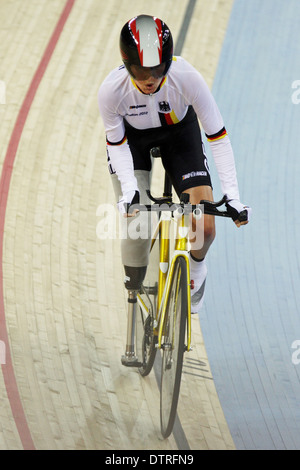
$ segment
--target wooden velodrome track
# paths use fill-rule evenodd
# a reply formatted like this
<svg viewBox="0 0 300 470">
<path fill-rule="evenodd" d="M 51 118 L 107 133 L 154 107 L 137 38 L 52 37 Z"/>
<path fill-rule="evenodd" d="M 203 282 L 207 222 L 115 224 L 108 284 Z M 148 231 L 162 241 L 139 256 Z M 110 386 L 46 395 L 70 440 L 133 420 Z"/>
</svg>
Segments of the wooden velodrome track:
<svg viewBox="0 0 300 470">
<path fill-rule="evenodd" d="M 171 28 L 176 42 L 189 4 L 187 0 L 165 1 L 123 0 L 50 0 L 10 0 L 0 2 L 0 78 L 6 87 L 6 95 L 0 106 L 1 216 L 1 279 L 0 348 L 2 372 L 0 376 L 0 449 L 107 449 L 235 449 L 219 402 L 207 357 L 198 318 L 193 318 L 193 350 L 186 358 L 177 421 L 174 432 L 168 440 L 161 439 L 159 425 L 159 392 L 155 372 L 143 380 L 137 372 L 122 367 L 120 358 L 124 351 L 126 324 L 126 297 L 123 287 L 123 274 L 119 251 L 119 240 L 101 240 L 96 236 L 98 206 L 114 200 L 106 166 L 105 137 L 97 106 L 97 89 L 109 71 L 120 63 L 118 40 L 120 28 L 132 16 L 143 13 L 161 16 Z M 206 0 L 196 3 L 181 54 L 200 69 L 211 87 L 232 3 L 231 0 Z M 159 190 L 162 172 L 156 171 L 154 187 Z"/>
</svg>

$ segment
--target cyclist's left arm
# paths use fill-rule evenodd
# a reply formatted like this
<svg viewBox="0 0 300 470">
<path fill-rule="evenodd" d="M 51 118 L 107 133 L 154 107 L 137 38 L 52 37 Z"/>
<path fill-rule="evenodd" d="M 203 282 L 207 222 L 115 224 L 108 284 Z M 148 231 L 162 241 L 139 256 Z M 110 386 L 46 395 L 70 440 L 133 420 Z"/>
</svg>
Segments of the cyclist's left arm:
<svg viewBox="0 0 300 470">
<path fill-rule="evenodd" d="M 239 190 L 234 155 L 230 140 L 225 127 L 224 122 L 216 102 L 203 77 L 197 70 L 190 66 L 187 82 L 188 86 L 185 93 L 195 110 L 203 128 L 210 146 L 220 181 L 223 194 L 227 196 L 227 209 L 235 223 L 238 227 L 247 224 L 251 213 L 251 209 L 240 202 Z"/>
</svg>

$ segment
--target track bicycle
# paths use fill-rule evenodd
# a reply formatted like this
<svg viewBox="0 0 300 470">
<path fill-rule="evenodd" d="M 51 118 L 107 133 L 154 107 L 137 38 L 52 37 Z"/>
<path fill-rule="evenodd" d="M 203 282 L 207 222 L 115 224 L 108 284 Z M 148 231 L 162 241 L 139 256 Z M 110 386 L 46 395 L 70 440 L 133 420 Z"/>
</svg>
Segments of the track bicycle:
<svg viewBox="0 0 300 470">
<path fill-rule="evenodd" d="M 147 376 L 152 369 L 158 348 L 162 356 L 160 394 L 160 420 L 162 437 L 166 438 L 171 434 L 176 416 L 180 387 L 184 353 L 191 350 L 191 288 L 188 245 L 188 237 L 191 213 L 197 219 L 201 218 L 203 213 L 217 216 L 230 217 L 226 210 L 219 209 L 226 201 L 226 196 L 220 202 L 202 201 L 196 205 L 189 204 L 189 196 L 186 192 L 182 194 L 179 203 L 173 203 L 172 194 L 172 187 L 169 177 L 165 173 L 164 191 L 162 197 L 154 198 L 149 191 L 148 196 L 154 204 L 137 207 L 142 211 L 150 211 L 158 214 L 158 221 L 151 240 L 150 251 L 150 259 L 146 277 L 140 291 L 128 291 L 128 309 L 127 338 L 125 354 L 122 358 L 122 364 L 128 367 L 137 367 L 142 376 Z M 172 227 L 175 223 L 176 227 L 173 252 L 170 242 L 172 238 Z"/>
</svg>

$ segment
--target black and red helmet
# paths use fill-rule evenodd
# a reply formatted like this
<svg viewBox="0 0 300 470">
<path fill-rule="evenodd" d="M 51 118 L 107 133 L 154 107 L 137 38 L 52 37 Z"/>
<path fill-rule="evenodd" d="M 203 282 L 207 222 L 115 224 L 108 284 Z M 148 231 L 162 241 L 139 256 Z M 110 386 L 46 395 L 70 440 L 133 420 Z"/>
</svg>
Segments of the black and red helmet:
<svg viewBox="0 0 300 470">
<path fill-rule="evenodd" d="M 120 39 L 120 48 L 122 59 L 128 71 L 133 78 L 138 78 L 137 75 L 139 68 L 144 68 L 151 69 L 151 72 L 158 77 L 166 75 L 172 62 L 173 52 L 173 41 L 170 29 L 163 21 L 158 18 L 147 15 L 140 15 L 128 21 L 121 30 Z M 131 67 L 134 65 L 134 73 Z"/>
</svg>

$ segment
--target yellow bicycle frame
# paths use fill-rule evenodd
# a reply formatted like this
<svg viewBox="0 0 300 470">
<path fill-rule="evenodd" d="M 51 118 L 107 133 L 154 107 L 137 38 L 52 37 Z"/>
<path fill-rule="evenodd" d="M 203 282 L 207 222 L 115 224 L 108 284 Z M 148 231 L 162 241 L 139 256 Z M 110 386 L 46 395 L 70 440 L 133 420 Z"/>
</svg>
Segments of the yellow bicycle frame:
<svg viewBox="0 0 300 470">
<path fill-rule="evenodd" d="M 187 301 L 188 305 L 187 320 L 187 351 L 191 350 L 191 311 L 190 288 L 190 279 L 189 258 L 187 250 L 188 235 L 189 229 L 189 217 L 184 215 L 180 216 L 177 222 L 177 226 L 175 246 L 174 252 L 170 261 L 170 239 L 171 213 L 167 212 L 163 212 L 153 237 L 151 248 L 152 248 L 159 234 L 160 249 L 159 270 L 158 291 L 156 319 L 158 326 L 158 347 L 161 348 L 167 303 L 176 259 L 180 256 L 184 257 L 187 267 Z"/>
</svg>

